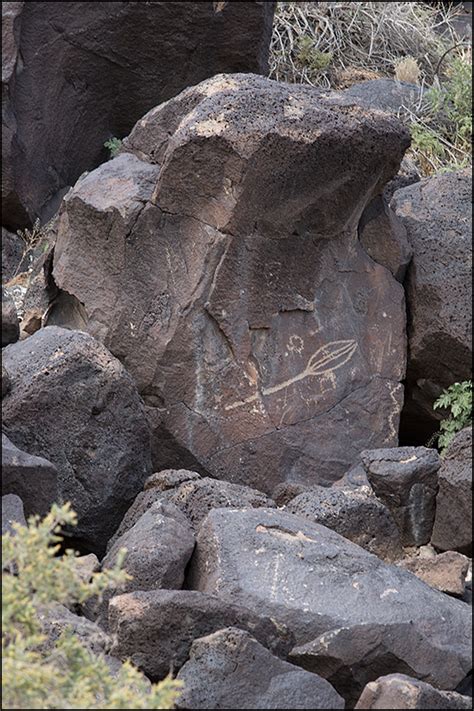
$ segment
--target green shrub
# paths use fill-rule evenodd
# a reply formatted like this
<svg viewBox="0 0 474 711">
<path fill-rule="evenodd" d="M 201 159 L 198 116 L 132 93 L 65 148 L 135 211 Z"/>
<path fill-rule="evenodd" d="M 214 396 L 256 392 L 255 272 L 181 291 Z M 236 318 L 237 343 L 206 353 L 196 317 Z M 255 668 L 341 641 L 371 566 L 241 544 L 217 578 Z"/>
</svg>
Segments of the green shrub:
<svg viewBox="0 0 474 711">
<path fill-rule="evenodd" d="M 468 426 L 472 424 L 472 381 L 464 381 L 460 383 L 455 383 L 444 391 L 441 395 L 435 402 L 433 406 L 434 409 L 445 409 L 449 411 L 449 416 L 441 421 L 440 426 L 440 431 L 438 437 L 438 443 L 442 453 L 446 449 L 456 433 Z"/>
<path fill-rule="evenodd" d="M 123 558 L 114 570 L 94 574 L 91 583 L 84 582 L 79 575 L 75 561 L 76 554 L 70 551 L 58 556 L 60 537 L 58 533 L 62 525 L 75 523 L 76 517 L 68 505 L 60 507 L 54 505 L 50 513 L 41 521 L 36 516 L 30 519 L 28 528 L 14 524 L 15 534 L 2 535 L 2 556 L 5 573 L 2 582 L 2 709 L 173 709 L 180 683 L 169 678 L 151 688 L 143 676 L 126 661 L 117 675 L 113 676 L 104 658 L 91 653 L 68 631 L 63 633 L 52 649 L 44 652 L 46 637 L 42 632 L 37 613 L 38 608 L 58 603 L 65 605 L 81 602 L 93 594 L 99 595 L 109 586 L 125 580 L 129 576 L 119 568 Z"/>
<path fill-rule="evenodd" d="M 116 137 L 112 137 L 104 143 L 104 147 L 108 149 L 110 153 L 110 158 L 113 158 L 117 156 L 122 146 L 122 140 Z"/>
</svg>

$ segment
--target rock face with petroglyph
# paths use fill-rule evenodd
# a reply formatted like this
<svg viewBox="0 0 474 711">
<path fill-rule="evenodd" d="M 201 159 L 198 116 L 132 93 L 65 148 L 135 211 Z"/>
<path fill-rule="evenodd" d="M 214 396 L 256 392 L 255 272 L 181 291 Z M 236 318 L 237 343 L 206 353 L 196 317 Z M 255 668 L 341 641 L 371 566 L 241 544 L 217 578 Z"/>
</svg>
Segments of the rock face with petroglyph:
<svg viewBox="0 0 474 711">
<path fill-rule="evenodd" d="M 280 481 L 329 484 L 343 475 L 362 449 L 396 445 L 405 363 L 405 313 L 403 289 L 386 269 L 370 260 L 357 240 L 357 223 L 366 204 L 396 172 L 409 138 L 396 118 L 364 110 L 342 96 L 302 86 L 285 85 L 251 75 L 221 75 L 188 89 L 150 112 L 135 125 L 119 156 L 79 181 L 66 198 L 61 211 L 54 267 L 55 282 L 84 305 L 88 331 L 108 346 L 133 375 L 153 417 L 154 440 L 166 439 L 166 448 L 155 447 L 155 470 L 174 465 L 169 459 L 173 447 L 191 454 L 200 471 L 270 493 Z"/>
</svg>

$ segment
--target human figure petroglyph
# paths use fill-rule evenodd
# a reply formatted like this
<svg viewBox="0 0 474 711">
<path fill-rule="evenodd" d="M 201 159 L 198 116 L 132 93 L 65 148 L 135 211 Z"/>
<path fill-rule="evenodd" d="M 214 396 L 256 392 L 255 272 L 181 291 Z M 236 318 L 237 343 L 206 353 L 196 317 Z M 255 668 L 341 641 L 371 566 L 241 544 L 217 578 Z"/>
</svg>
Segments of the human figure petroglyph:
<svg viewBox="0 0 474 711">
<path fill-rule="evenodd" d="M 261 392 L 257 392 L 246 398 L 225 406 L 224 409 L 228 411 L 238 408 L 255 401 L 263 396 L 272 395 L 282 390 L 286 389 L 293 384 L 311 377 L 334 377 L 333 373 L 348 362 L 357 348 L 357 341 L 350 339 L 330 342 L 320 347 L 309 359 L 305 368 L 295 376 L 273 386 L 262 388 Z"/>
</svg>

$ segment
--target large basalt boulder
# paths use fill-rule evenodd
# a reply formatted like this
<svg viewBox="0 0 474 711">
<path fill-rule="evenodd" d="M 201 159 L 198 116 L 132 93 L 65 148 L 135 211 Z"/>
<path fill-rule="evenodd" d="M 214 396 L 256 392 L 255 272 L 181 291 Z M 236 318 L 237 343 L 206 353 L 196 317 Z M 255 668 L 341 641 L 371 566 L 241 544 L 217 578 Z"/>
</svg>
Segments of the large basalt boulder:
<svg viewBox="0 0 474 711">
<path fill-rule="evenodd" d="M 381 676 L 398 672 L 418 678 L 439 688 L 452 689 L 464 678 L 465 669 L 460 665 L 456 653 L 450 654 L 446 648 L 439 646 L 436 637 L 432 635 L 430 629 L 426 632 L 408 622 L 388 624 L 364 624 L 336 629 L 322 635 L 312 642 L 294 648 L 290 655 L 290 661 L 328 680 L 345 699 L 349 708 L 353 708 L 367 683 L 374 681 Z"/>
<path fill-rule="evenodd" d="M 438 709 L 442 710 L 463 709 L 472 709 L 472 698 L 452 691 L 440 691 L 429 684 L 402 674 L 390 674 L 368 684 L 364 690 L 355 707 L 357 709 Z"/>
<path fill-rule="evenodd" d="M 113 136 L 123 138 L 146 111 L 208 77 L 223 71 L 266 72 L 275 2 L 136 2 L 132 3 L 110 2 L 93 5 L 88 2 L 2 2 L 2 93 L 3 97 L 2 150 L 2 223 L 11 228 L 21 226 L 41 214 L 47 218 L 57 206 L 65 187 L 74 183 L 84 171 L 92 169 L 108 155 L 102 144 Z"/>
<path fill-rule="evenodd" d="M 23 502 L 26 516 L 30 516 L 35 514 L 43 516 L 47 514 L 52 504 L 58 500 L 59 493 L 57 468 L 49 461 L 43 457 L 30 454 L 16 447 L 4 433 L 2 433 L 2 494 L 14 494 L 20 497 Z M 1 405 L 7 410 L 8 400 L 6 398 Z"/>
<path fill-rule="evenodd" d="M 171 670 L 176 673 L 188 658 L 192 642 L 196 639 L 228 626 L 234 626 L 247 631 L 274 654 L 286 658 L 292 646 L 292 636 L 282 625 L 278 625 L 267 617 L 261 617 L 241 606 L 224 601 L 216 596 L 194 591 L 155 590 L 149 592 L 139 591 L 114 597 L 109 604 L 109 627 L 113 640 L 112 654 L 121 659 L 130 659 L 132 663 L 154 680 L 158 680 L 166 676 Z"/>
<path fill-rule="evenodd" d="M 14 444 L 34 455 L 47 458 L 58 470 L 58 500 L 70 501 L 79 518 L 73 534 L 80 544 L 100 554 L 131 502 L 151 472 L 149 432 L 142 403 L 131 378 L 117 359 L 88 334 L 51 326 L 41 329 L 29 338 L 6 347 L 3 352 L 4 360 L 12 381 L 12 390 L 3 400 L 3 426 Z M 27 506 L 25 495 L 20 494 Z"/>
<path fill-rule="evenodd" d="M 394 117 L 367 112 L 340 96 L 307 87 L 282 84 L 253 75 L 216 76 L 147 113 L 124 142 L 123 153 L 81 180 L 65 199 L 60 217 L 54 267 L 56 284 L 82 302 L 88 317 L 87 329 L 121 359 L 135 378 L 149 408 L 154 411 L 153 430 L 166 447 L 156 447 L 155 470 L 177 465 L 171 450 L 179 451 L 184 466 L 236 483 L 247 484 L 270 494 L 281 480 L 329 484 L 344 474 L 364 447 L 396 445 L 405 363 L 405 311 L 403 290 L 389 272 L 369 258 L 356 238 L 362 209 L 396 171 L 408 142 L 408 133 Z"/>
<path fill-rule="evenodd" d="M 442 390 L 456 382 L 472 378 L 472 287 L 471 274 L 472 252 L 472 178 L 470 168 L 452 173 L 435 176 L 395 192 L 391 202 L 392 208 L 405 225 L 413 252 L 413 256 L 405 282 L 409 318 L 408 327 L 408 340 L 409 352 L 407 374 L 407 395 L 403 418 L 402 441 L 408 444 L 426 442 L 431 434 L 438 429 L 439 414 L 432 409 L 433 403 Z"/>
<path fill-rule="evenodd" d="M 439 474 L 439 490 L 436 500 L 436 512 L 432 536 L 432 544 L 441 551 L 456 550 L 472 557 L 472 540 L 473 536 L 472 519 L 472 427 L 467 427 L 455 435 L 444 454 Z"/>
<path fill-rule="evenodd" d="M 14 536 L 14 530 L 12 524 L 18 524 L 26 527 L 26 522 L 23 503 L 20 497 L 14 494 L 2 495 L 2 535 L 8 533 Z"/>
<path fill-rule="evenodd" d="M 315 674 L 308 673 L 274 656 L 246 631 L 228 627 L 195 641 L 191 648 L 190 659 L 181 669 L 177 678 L 183 682 L 183 689 L 177 702 L 177 709 L 208 709 L 233 708 L 238 702 L 239 708 L 258 709 L 286 708 L 291 709 L 344 709 L 344 701 L 329 683 Z"/>
<path fill-rule="evenodd" d="M 432 533 L 438 488 L 438 471 L 442 463 L 437 450 L 424 447 L 398 447 L 386 449 L 366 450 L 360 453 L 360 457 L 370 483 L 376 495 L 390 510 L 399 529 L 403 546 L 420 546 L 429 542 Z"/>
<path fill-rule="evenodd" d="M 191 561 L 188 582 L 190 588 L 216 594 L 223 598 L 284 623 L 294 632 L 297 644 L 303 644 L 330 630 L 360 624 L 410 624 L 422 634 L 429 635 L 437 647 L 458 663 L 458 682 L 469 672 L 471 661 L 471 610 L 467 604 L 434 590 L 406 571 L 388 564 L 331 530 L 283 511 L 268 509 L 235 510 L 229 509 L 212 510 L 200 526 L 195 553 Z"/>
<path fill-rule="evenodd" d="M 365 486 L 354 489 L 347 487 L 315 487 L 291 500 L 286 507 L 287 511 L 334 530 L 343 536 L 385 560 L 394 561 L 402 556 L 400 533 L 390 511 L 374 494 L 370 487 Z"/>
</svg>

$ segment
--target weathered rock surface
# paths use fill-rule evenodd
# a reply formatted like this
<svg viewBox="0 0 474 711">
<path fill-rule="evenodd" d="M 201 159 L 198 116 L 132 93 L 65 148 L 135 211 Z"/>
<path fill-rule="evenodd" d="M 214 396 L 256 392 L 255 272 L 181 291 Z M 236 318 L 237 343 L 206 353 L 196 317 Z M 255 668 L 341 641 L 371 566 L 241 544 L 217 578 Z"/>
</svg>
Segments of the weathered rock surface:
<svg viewBox="0 0 474 711">
<path fill-rule="evenodd" d="M 303 709 L 344 709 L 344 702 L 329 683 L 316 675 L 301 670 L 273 655 L 248 633 L 238 629 L 229 627 L 195 641 L 192 646 L 189 660 L 179 672 L 178 679 L 184 682 L 184 688 L 177 703 L 177 708 L 185 709 L 234 708 L 237 701 L 241 709 L 269 709 L 280 708 Z"/>
<path fill-rule="evenodd" d="M 472 428 L 468 427 L 456 434 L 444 454 L 439 474 L 439 490 L 436 501 L 436 513 L 432 537 L 432 544 L 441 551 L 457 550 L 472 557 Z"/>
<path fill-rule="evenodd" d="M 389 449 L 380 449 L 361 452 L 360 457 L 370 483 L 377 497 L 389 508 L 400 531 L 402 544 L 406 546 L 420 546 L 429 542 L 433 527 L 438 486 L 438 473 L 441 463 L 438 451 L 424 447 L 400 447 Z"/>
<path fill-rule="evenodd" d="M 66 186 L 72 184 L 83 172 L 96 166 L 107 154 L 102 144 L 112 136 L 122 138 L 146 111 L 207 77 L 223 71 L 266 72 L 268 52 L 275 2 L 222 3 L 200 2 L 104 3 L 96 6 L 86 2 L 50 3 L 2 2 L 2 78 L 3 87 L 2 160 L 2 223 L 11 228 L 21 226 L 41 213 L 46 217 L 53 213 Z"/>
<path fill-rule="evenodd" d="M 34 514 L 45 515 L 53 503 L 58 500 L 59 493 L 58 480 L 58 472 L 55 466 L 45 458 L 27 453 L 14 445 L 4 433 L 2 433 L 2 494 L 14 494 L 20 497 L 23 502 L 27 518 Z M 7 399 L 5 398 L 2 404 L 4 409 L 7 410 Z"/>
<path fill-rule="evenodd" d="M 4 366 L 2 364 L 1 375 L 1 380 L 2 398 L 2 400 L 4 396 L 10 392 L 11 387 L 11 383 L 10 378 L 8 372 Z"/>
<path fill-rule="evenodd" d="M 108 651 L 111 645 L 111 641 L 107 634 L 96 624 L 85 618 L 75 614 L 62 605 L 57 603 L 41 607 L 38 615 L 43 633 L 47 636 L 47 640 L 43 646 L 44 650 L 51 650 L 63 632 L 69 629 L 77 640 L 90 651 L 94 654 L 99 655 Z"/>
<path fill-rule="evenodd" d="M 401 673 L 418 678 L 439 688 L 453 689 L 465 675 L 465 670 L 455 652 L 450 654 L 446 648 L 440 647 L 436 638 L 431 635 L 431 630 L 424 631 L 409 622 L 389 624 L 364 624 L 336 629 L 322 635 L 312 642 L 294 648 L 290 655 L 290 661 L 327 679 L 346 700 L 348 708 L 353 708 L 367 683 L 387 674 Z"/>
<path fill-rule="evenodd" d="M 59 221 L 54 270 L 56 284 L 82 302 L 88 317 L 87 330 L 119 356 L 136 380 L 147 405 L 156 412 L 153 428 L 168 446 L 155 448 L 154 470 L 176 465 L 172 449 L 188 454 L 181 465 L 223 479 L 252 486 L 269 494 L 280 481 L 329 484 L 342 476 L 364 448 L 395 445 L 404 378 L 405 316 L 403 289 L 386 269 L 370 260 L 357 239 L 357 223 L 366 204 L 397 171 L 409 134 L 394 117 L 365 111 L 342 96 L 307 87 L 282 84 L 251 75 L 216 76 L 147 113 L 124 142 L 123 153 L 81 180 L 65 199 Z"/>
<path fill-rule="evenodd" d="M 357 489 L 314 487 L 309 491 L 300 494 L 285 507 L 288 512 L 306 518 L 312 522 L 321 524 L 333 530 L 386 561 L 394 561 L 402 556 L 402 550 L 399 531 L 389 510 L 373 493 L 369 487 L 361 487 Z"/>
<path fill-rule="evenodd" d="M 196 472 L 181 469 L 179 470 L 166 470 L 154 473 L 147 478 L 143 487 L 144 491 L 151 489 L 156 489 L 160 491 L 164 491 L 177 488 L 181 484 L 188 481 L 200 479 L 200 475 Z"/>
<path fill-rule="evenodd" d="M 409 353 L 407 375 L 407 395 L 404 409 L 402 434 L 405 442 L 424 441 L 436 430 L 441 414 L 432 411 L 432 405 L 443 389 L 456 382 L 470 379 L 472 375 L 472 288 L 471 275 L 472 253 L 472 177 L 469 169 L 427 178 L 412 186 L 396 191 L 390 205 L 405 225 L 413 252 L 413 256 L 405 282 L 409 318 L 408 329 Z"/>
<path fill-rule="evenodd" d="M 472 709 L 472 698 L 450 691 L 443 691 L 433 688 L 430 684 L 414 679 L 402 674 L 393 674 L 381 678 L 368 684 L 355 707 L 357 709 Z"/>
<path fill-rule="evenodd" d="M 109 628 L 114 640 L 111 653 L 122 659 L 128 658 L 151 679 L 158 680 L 167 675 L 171 669 L 176 673 L 188 658 L 192 641 L 230 625 L 247 631 L 274 654 L 285 658 L 292 647 L 292 636 L 282 625 L 278 625 L 267 617 L 261 617 L 241 606 L 224 601 L 216 596 L 194 591 L 155 590 L 148 592 L 140 591 L 117 596 L 109 602 Z"/>
<path fill-rule="evenodd" d="M 197 546 L 190 565 L 187 587 L 219 595 L 224 599 L 242 605 L 285 624 L 294 632 L 297 644 L 303 644 L 332 629 L 366 623 L 386 625 L 408 623 L 430 638 L 451 657 L 459 659 L 459 667 L 468 672 L 471 663 L 470 632 L 471 611 L 468 605 L 431 588 L 408 572 L 388 564 L 329 529 L 282 511 L 269 509 L 234 510 L 230 509 L 214 509 L 202 523 L 197 538 Z"/>
<path fill-rule="evenodd" d="M 28 339 L 8 346 L 2 354 L 13 384 L 12 391 L 3 401 L 3 427 L 15 445 L 51 461 L 58 471 L 58 500 L 70 500 L 80 519 L 72 534 L 85 546 L 100 553 L 129 505 L 151 471 L 148 428 L 142 403 L 132 380 L 121 364 L 99 343 L 85 333 L 52 327 L 42 328 Z M 36 496 L 27 498 L 28 488 L 21 495 L 27 508 L 37 502 Z"/>
<path fill-rule="evenodd" d="M 272 494 L 272 498 L 278 507 L 284 506 L 297 496 L 308 490 L 308 486 L 306 486 L 292 482 L 282 482 L 276 486 Z"/>
<path fill-rule="evenodd" d="M 23 268 L 27 268 L 27 260 L 23 258 L 24 248 L 25 246 L 19 236 L 9 231 L 2 227 L 1 236 L 1 265 L 2 283 L 7 282 L 15 276 L 15 274 L 21 272 Z"/>
<path fill-rule="evenodd" d="M 469 558 L 455 551 L 448 551 L 432 558 L 410 558 L 397 562 L 399 566 L 411 572 L 429 585 L 443 592 L 461 597 L 464 596 L 466 576 L 468 572 L 469 564 Z"/>
<path fill-rule="evenodd" d="M 26 522 L 23 503 L 20 497 L 14 494 L 8 494 L 6 495 L 2 495 L 2 534 L 7 533 L 13 534 L 14 532 L 12 526 L 13 523 L 18 523 L 21 525 L 26 526 Z"/>
<path fill-rule="evenodd" d="M 403 114 L 404 107 L 411 109 L 420 101 L 420 97 L 423 93 L 423 89 L 421 86 L 407 82 L 389 79 L 374 79 L 354 84 L 344 91 L 345 96 L 349 97 L 365 108 L 379 110 L 397 114 L 399 112 Z"/>
<path fill-rule="evenodd" d="M 358 228 L 359 239 L 364 248 L 372 259 L 388 269 L 398 281 L 403 282 L 407 268 L 412 256 L 412 250 L 407 237 L 406 229 L 403 223 L 389 206 L 383 196 L 379 195 L 372 200 L 363 212 Z"/>
<path fill-rule="evenodd" d="M 20 332 L 18 314 L 13 300 L 7 291 L 2 286 L 2 348 L 5 346 L 18 340 Z"/>
<path fill-rule="evenodd" d="M 342 478 L 332 484 L 332 488 L 342 488 L 346 489 L 348 488 L 357 490 L 364 487 L 372 489 L 371 485 L 367 477 L 365 467 L 359 462 L 355 464 L 346 472 Z"/>
</svg>

